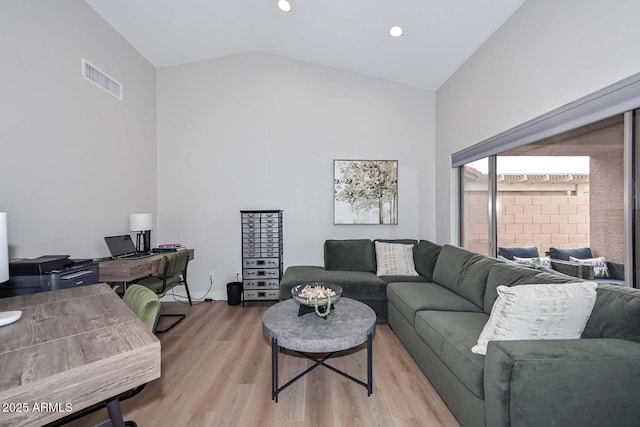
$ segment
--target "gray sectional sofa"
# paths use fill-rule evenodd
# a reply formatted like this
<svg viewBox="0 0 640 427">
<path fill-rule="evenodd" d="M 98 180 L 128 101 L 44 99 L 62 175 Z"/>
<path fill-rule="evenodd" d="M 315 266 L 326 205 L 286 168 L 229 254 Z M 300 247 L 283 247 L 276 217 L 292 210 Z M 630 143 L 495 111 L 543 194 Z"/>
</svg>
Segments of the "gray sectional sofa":
<svg viewBox="0 0 640 427">
<path fill-rule="evenodd" d="M 280 283 L 280 300 L 290 298 L 291 288 L 301 283 L 316 282 L 326 282 L 340 285 L 343 289 L 343 296 L 358 300 L 368 305 L 375 311 L 378 323 L 387 323 L 387 284 L 399 281 L 407 281 L 426 282 L 430 280 L 430 272 L 435 264 L 437 254 L 424 252 L 426 245 L 419 245 L 417 240 L 406 239 L 390 240 L 377 240 L 385 242 L 409 244 L 414 245 L 414 253 L 415 267 L 420 276 L 387 276 L 377 277 L 376 272 L 376 261 L 373 241 L 366 239 L 350 239 L 348 240 L 326 240 L 324 246 L 324 267 L 316 266 L 292 266 L 287 269 Z"/>
<path fill-rule="evenodd" d="M 471 349 L 488 319 L 500 285 L 510 286 L 543 283 L 565 283 L 577 280 L 507 263 L 470 252 L 455 246 L 440 246 L 424 240 L 414 242 L 414 258 L 419 277 L 375 277 L 375 256 L 371 240 L 348 240 L 325 242 L 325 267 L 289 267 L 282 279 L 281 298 L 287 298 L 293 285 L 306 282 L 327 281 L 343 285 L 344 296 L 360 300 L 373 307 L 380 320 L 388 323 L 463 426 L 640 426 L 640 406 L 635 395 L 640 388 L 640 291 L 619 286 L 599 285 L 595 306 L 580 340 L 490 341 L 486 356 L 472 353 Z"/>
</svg>

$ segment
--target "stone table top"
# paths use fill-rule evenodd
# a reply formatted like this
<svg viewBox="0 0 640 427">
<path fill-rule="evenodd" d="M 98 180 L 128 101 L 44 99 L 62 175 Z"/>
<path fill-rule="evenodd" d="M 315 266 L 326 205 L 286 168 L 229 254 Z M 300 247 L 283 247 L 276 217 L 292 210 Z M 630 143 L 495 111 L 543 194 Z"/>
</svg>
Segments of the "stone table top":
<svg viewBox="0 0 640 427">
<path fill-rule="evenodd" d="M 358 301 L 343 297 L 331 308 L 331 312 L 327 318 L 321 318 L 314 313 L 298 316 L 299 304 L 292 299 L 285 300 L 272 306 L 263 314 L 263 334 L 270 342 L 272 338 L 276 339 L 279 346 L 296 351 L 322 353 L 340 351 L 355 347 L 367 341 L 368 335 L 375 332 L 376 313 L 368 306 Z"/>
</svg>

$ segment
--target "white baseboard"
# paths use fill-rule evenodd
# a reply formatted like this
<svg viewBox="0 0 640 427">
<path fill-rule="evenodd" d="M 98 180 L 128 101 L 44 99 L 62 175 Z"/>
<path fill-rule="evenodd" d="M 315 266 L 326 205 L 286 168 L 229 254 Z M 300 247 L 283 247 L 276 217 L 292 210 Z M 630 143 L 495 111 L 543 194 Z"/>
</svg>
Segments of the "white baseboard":
<svg viewBox="0 0 640 427">
<path fill-rule="evenodd" d="M 203 298 L 211 299 L 215 301 L 227 301 L 227 295 L 225 291 L 218 291 L 216 292 L 212 291 L 207 294 L 204 292 L 196 292 L 190 291 L 191 295 L 192 301 L 201 301 L 205 299 Z M 166 302 L 177 301 L 187 301 L 186 292 L 182 289 L 177 289 L 172 293 L 171 289 L 163 298 L 162 296 L 161 301 Z"/>
</svg>

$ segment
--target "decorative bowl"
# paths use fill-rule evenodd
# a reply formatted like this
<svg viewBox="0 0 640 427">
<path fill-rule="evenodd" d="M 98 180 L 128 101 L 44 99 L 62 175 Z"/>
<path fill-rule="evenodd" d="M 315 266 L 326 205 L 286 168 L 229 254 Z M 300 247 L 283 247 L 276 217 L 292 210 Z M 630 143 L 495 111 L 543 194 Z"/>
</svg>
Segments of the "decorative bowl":
<svg viewBox="0 0 640 427">
<path fill-rule="evenodd" d="M 310 307 L 325 306 L 330 298 L 332 306 L 341 298 L 342 289 L 339 285 L 328 283 L 322 283 L 318 282 L 316 283 L 304 283 L 296 286 L 291 289 L 291 297 L 300 304 Z M 322 293 L 316 298 L 311 297 L 307 299 L 304 295 L 304 290 L 315 289 L 313 288 L 329 289 L 335 293 L 335 295 L 322 295 Z"/>
</svg>

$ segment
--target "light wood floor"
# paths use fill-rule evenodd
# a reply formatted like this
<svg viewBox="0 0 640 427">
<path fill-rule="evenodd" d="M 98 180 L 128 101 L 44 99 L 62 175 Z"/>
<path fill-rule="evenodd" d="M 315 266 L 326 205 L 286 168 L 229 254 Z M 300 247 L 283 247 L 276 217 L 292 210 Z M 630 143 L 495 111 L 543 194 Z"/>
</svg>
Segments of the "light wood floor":
<svg viewBox="0 0 640 427">
<path fill-rule="evenodd" d="M 347 427 L 362 426 L 458 426 L 457 422 L 388 325 L 378 325 L 373 344 L 374 383 L 372 396 L 368 398 L 365 388 L 323 367 L 319 367 L 280 393 L 278 404 L 271 401 L 271 345 L 263 338 L 261 318 L 270 302 L 252 302 L 242 306 L 229 306 L 223 301 L 201 303 L 191 308 L 179 303 L 163 303 L 163 312 L 181 312 L 189 314 L 185 320 L 171 332 L 160 335 L 162 348 L 162 377 L 151 383 L 138 395 L 122 403 L 124 418 L 136 421 L 139 427 L 222 426 L 343 426 Z M 334 366 L 366 381 L 366 349 L 364 345 L 353 350 L 340 353 L 328 361 Z M 312 364 L 307 358 L 284 351 L 280 353 L 280 386 Z M 68 426 L 91 426 L 108 417 L 105 409 L 75 421 Z"/>
</svg>

